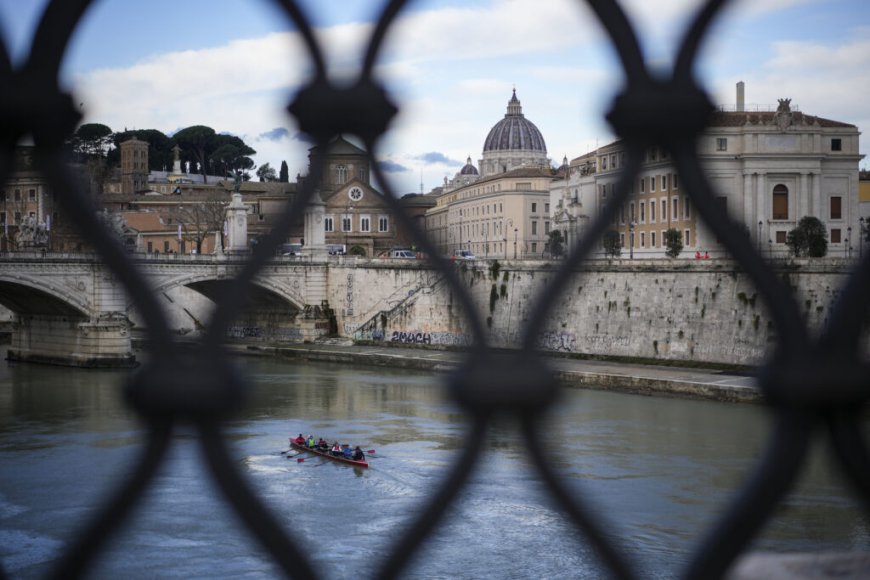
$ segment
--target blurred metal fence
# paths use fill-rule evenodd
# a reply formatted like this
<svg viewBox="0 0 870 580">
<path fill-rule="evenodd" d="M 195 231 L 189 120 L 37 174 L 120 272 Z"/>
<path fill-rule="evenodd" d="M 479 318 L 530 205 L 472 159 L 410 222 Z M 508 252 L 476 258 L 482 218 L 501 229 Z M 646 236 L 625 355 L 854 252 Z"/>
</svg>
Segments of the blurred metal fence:
<svg viewBox="0 0 870 580">
<path fill-rule="evenodd" d="M 528 443 L 541 439 L 541 414 L 557 400 L 558 385 L 533 346 L 549 310 L 584 256 L 589 254 L 628 195 L 645 149 L 655 145 L 670 150 L 681 178 L 702 217 L 754 281 L 777 326 L 780 341 L 761 374 L 760 385 L 774 413 L 766 451 L 732 504 L 695 550 L 683 578 L 719 578 L 749 544 L 788 491 L 805 460 L 813 432 L 829 435 L 837 460 L 865 502 L 870 499 L 870 456 L 859 426 L 868 395 L 870 368 L 858 352 L 860 329 L 870 294 L 870 251 L 857 266 L 832 313 L 830 323 L 817 339 L 812 339 L 789 289 L 771 272 L 739 228 L 716 209 L 712 191 L 700 167 L 694 144 L 714 107 L 692 74 L 700 44 L 727 0 L 708 0 L 688 27 L 669 77 L 655 76 L 645 67 L 637 36 L 616 0 L 587 0 L 615 46 L 627 78 L 625 90 L 614 100 L 608 119 L 628 148 L 628 161 L 615 192 L 601 216 L 576 245 L 557 276 L 538 298 L 518 354 L 504 359 L 487 348 L 483 323 L 454 270 L 439 258 L 433 258 L 466 311 L 475 342 L 463 366 L 449 377 L 447 387 L 473 426 L 459 460 L 381 564 L 376 577 L 393 578 L 402 573 L 468 479 L 480 456 L 491 419 L 499 413 L 516 417 Z M 319 167 L 270 235 L 260 243 L 217 310 L 205 336 L 192 355 L 180 357 L 161 308 L 121 246 L 98 222 L 87 197 L 65 167 L 61 146 L 80 120 L 72 98 L 58 87 L 59 70 L 69 39 L 92 0 L 51 0 L 33 38 L 31 55 L 23 65 L 14 69 L 5 46 L 0 48 L 0 182 L 11 172 L 14 146 L 23 135 L 32 135 L 39 165 L 53 191 L 65 193 L 57 200 L 124 285 L 149 327 L 149 360 L 126 384 L 126 400 L 148 425 L 148 445 L 136 468 L 67 548 L 52 575 L 67 578 L 83 576 L 147 489 L 166 455 L 174 427 L 183 421 L 194 426 L 215 481 L 249 529 L 290 577 L 318 578 L 309 559 L 250 489 L 231 460 L 221 430 L 221 420 L 242 403 L 246 382 L 227 362 L 222 343 L 228 327 L 242 307 L 243 287 L 250 284 L 314 193 Z M 337 133 L 355 134 L 363 140 L 374 171 L 394 212 L 415 235 L 417 245 L 433 257 L 440 254 L 401 211 L 394 191 L 374 160 L 379 140 L 397 109 L 372 73 L 385 36 L 408 1 L 388 1 L 370 39 L 358 81 L 350 86 L 335 86 L 327 77 L 323 53 L 304 12 L 291 0 L 274 0 L 303 36 L 314 74 L 287 109 L 321 148 Z M 625 556 L 625 548 L 602 532 L 606 525 L 587 509 L 584 497 L 568 491 L 538 449 L 530 449 L 541 479 L 614 577 L 643 578 Z"/>
</svg>

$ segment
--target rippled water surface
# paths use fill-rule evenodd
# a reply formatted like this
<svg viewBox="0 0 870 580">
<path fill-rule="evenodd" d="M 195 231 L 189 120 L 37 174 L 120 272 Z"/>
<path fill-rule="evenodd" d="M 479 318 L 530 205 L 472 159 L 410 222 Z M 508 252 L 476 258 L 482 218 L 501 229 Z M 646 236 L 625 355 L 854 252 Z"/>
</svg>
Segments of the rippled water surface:
<svg viewBox="0 0 870 580">
<path fill-rule="evenodd" d="M 468 433 L 461 413 L 443 399 L 438 375 L 377 368 L 307 364 L 251 359 L 243 361 L 255 390 L 250 404 L 225 430 L 234 459 L 259 494 L 328 578 L 369 577 L 455 461 Z M 623 544 L 646 578 L 671 577 L 686 563 L 689 553 L 763 450 L 768 418 L 760 407 L 567 390 L 537 447 L 546 448 L 571 487 L 588 495 L 589 504 L 606 519 L 608 533 Z M 2 363 L 0 375 L 0 553 L 5 570 L 13 577 L 40 577 L 105 494 L 131 469 L 143 443 L 143 430 L 121 403 L 122 372 L 84 371 Z M 406 575 L 413 578 L 596 578 L 603 575 L 581 535 L 553 507 L 528 461 L 529 452 L 510 421 L 493 425 L 486 455 L 443 524 L 429 540 Z M 127 528 L 113 541 L 93 572 L 95 577 L 268 578 L 281 576 L 269 558 L 249 536 L 219 496 L 200 459 L 195 431 L 183 427 L 177 433 L 167 461 Z M 868 550 L 870 535 L 860 509 L 825 458 L 826 448 L 819 445 L 798 487 L 755 544 L 755 548 L 779 551 Z M 366 471 L 311 456 L 300 462 L 286 455 L 288 437 L 303 432 L 376 450 Z"/>
</svg>

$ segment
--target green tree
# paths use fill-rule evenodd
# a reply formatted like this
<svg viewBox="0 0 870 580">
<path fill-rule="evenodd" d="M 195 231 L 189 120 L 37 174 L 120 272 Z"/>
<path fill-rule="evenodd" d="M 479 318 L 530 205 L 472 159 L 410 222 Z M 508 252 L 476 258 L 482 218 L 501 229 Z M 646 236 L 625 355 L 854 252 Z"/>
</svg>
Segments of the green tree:
<svg viewBox="0 0 870 580">
<path fill-rule="evenodd" d="M 797 257 L 807 256 L 812 257 L 822 257 L 826 255 L 827 251 L 827 232 L 825 226 L 818 218 L 811 216 L 804 216 L 798 223 L 797 227 L 788 232 L 786 243 L 793 255 Z"/>
<path fill-rule="evenodd" d="M 622 247 L 620 239 L 620 234 L 614 230 L 608 230 L 604 235 L 602 241 L 605 256 L 612 258 L 621 256 Z"/>
<path fill-rule="evenodd" d="M 671 228 L 665 231 L 664 238 L 666 249 L 666 255 L 671 258 L 677 258 L 683 249 L 682 235 L 680 231 L 674 228 Z"/>
<path fill-rule="evenodd" d="M 216 134 L 213 128 L 200 125 L 195 125 L 181 130 L 174 134 L 172 138 L 173 144 L 178 144 L 183 151 L 185 158 L 199 164 L 199 170 L 203 178 L 203 183 L 206 183 L 206 170 L 209 157 L 214 150 L 214 141 Z"/>
<path fill-rule="evenodd" d="M 556 257 L 560 257 L 565 253 L 564 243 L 564 239 L 560 230 L 556 229 L 551 231 L 549 235 L 549 239 L 547 243 L 547 246 L 551 256 Z"/>
<path fill-rule="evenodd" d="M 276 171 L 272 168 L 268 162 L 259 167 L 256 172 L 257 178 L 258 176 L 260 182 L 273 182 L 278 180 Z"/>
<path fill-rule="evenodd" d="M 279 174 L 279 181 L 285 183 L 289 182 L 289 172 L 288 167 L 286 161 L 282 161 Z"/>
<path fill-rule="evenodd" d="M 237 172 L 241 172 L 246 182 L 251 177 L 248 171 L 254 168 L 255 164 L 250 156 L 256 154 L 255 150 L 245 144 L 240 138 L 229 135 L 217 135 L 213 143 L 214 147 L 213 151 L 209 157 L 209 160 L 226 175 Z"/>
<path fill-rule="evenodd" d="M 100 157 L 105 158 L 112 144 L 112 130 L 107 125 L 96 123 L 90 123 L 79 126 L 74 134 L 67 142 L 67 147 L 76 158 L 76 160 L 82 162 L 89 158 Z"/>
</svg>

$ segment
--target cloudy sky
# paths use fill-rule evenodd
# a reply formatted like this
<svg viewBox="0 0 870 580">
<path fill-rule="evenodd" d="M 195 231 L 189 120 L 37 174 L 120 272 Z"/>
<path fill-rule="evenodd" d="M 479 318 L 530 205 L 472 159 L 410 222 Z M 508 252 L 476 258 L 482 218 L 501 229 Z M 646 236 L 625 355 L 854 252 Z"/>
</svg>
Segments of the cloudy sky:
<svg viewBox="0 0 870 580">
<path fill-rule="evenodd" d="M 502 117 L 514 86 L 526 116 L 540 128 L 554 163 L 575 157 L 614 138 L 602 117 L 623 79 L 612 49 L 588 7 L 580 0 L 425 0 L 411 3 L 391 32 L 377 69 L 401 110 L 377 152 L 398 193 L 427 191 L 455 173 L 470 155 L 476 165 L 488 130 Z M 289 20 L 268 0 L 95 0 L 73 39 L 62 72 L 62 81 L 82 104 L 86 122 L 104 123 L 113 129 L 157 129 L 169 135 L 186 126 L 202 124 L 240 136 L 258 152 L 255 161 L 277 167 L 286 159 L 292 176 L 307 169 L 307 146 L 285 108 L 308 74 L 307 56 Z M 734 0 L 707 40 L 696 72 L 715 103 L 733 107 L 737 81 L 745 81 L 747 105 L 775 106 L 778 98 L 791 97 L 793 106 L 806 113 L 855 124 L 866 133 L 870 124 L 870 3 L 865 0 Z M 353 80 L 382 0 L 300 0 L 318 30 L 334 79 Z M 650 68 L 668 68 L 685 25 L 699 5 L 699 0 L 621 0 L 640 37 Z M 47 0 L 0 0 L 0 28 L 17 62 L 26 59 L 30 38 Z M 867 154 L 869 141 L 862 135 L 861 152 Z"/>
</svg>

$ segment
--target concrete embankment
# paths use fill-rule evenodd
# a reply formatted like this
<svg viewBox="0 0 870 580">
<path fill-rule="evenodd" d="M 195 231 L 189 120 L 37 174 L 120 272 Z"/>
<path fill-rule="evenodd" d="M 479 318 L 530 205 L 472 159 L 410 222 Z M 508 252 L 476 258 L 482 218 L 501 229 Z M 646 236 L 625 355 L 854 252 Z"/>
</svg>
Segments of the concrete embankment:
<svg viewBox="0 0 870 580">
<path fill-rule="evenodd" d="M 759 402 L 762 398 L 753 376 L 702 368 L 692 368 L 558 357 L 546 357 L 554 371 L 567 387 L 610 390 L 650 395 L 674 396 L 736 402 Z M 274 356 L 283 358 L 326 362 L 360 364 L 441 372 L 451 370 L 461 363 L 466 353 L 460 351 L 380 346 L 337 344 L 304 344 L 279 346 L 232 344 L 230 348 L 241 354 Z"/>
</svg>

